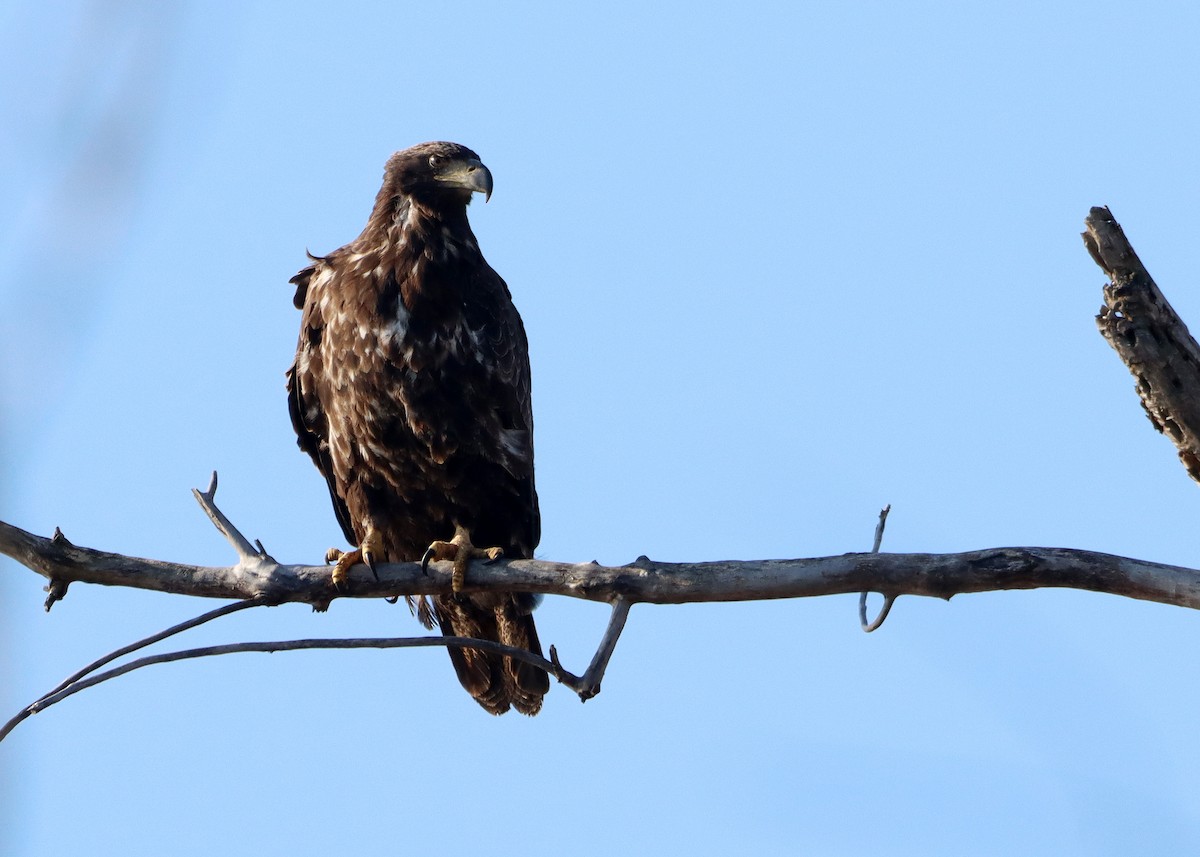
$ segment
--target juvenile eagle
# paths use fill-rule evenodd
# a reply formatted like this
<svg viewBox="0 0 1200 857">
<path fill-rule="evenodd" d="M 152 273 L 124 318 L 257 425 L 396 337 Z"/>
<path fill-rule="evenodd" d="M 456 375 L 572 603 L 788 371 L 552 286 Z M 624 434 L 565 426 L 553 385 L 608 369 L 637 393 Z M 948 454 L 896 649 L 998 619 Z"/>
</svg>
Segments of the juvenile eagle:
<svg viewBox="0 0 1200 857">
<path fill-rule="evenodd" d="M 542 654 L 531 611 L 536 601 L 530 594 L 459 594 L 471 556 L 531 558 L 540 536 L 540 517 L 534 479 L 530 372 L 526 332 L 503 279 L 485 262 L 468 222 L 467 206 L 475 192 L 491 196 L 493 177 L 474 152 L 456 143 L 430 142 L 394 154 L 386 164 L 383 183 L 366 226 L 357 239 L 324 257 L 316 257 L 290 281 L 297 286 L 294 303 L 303 313 L 296 356 L 287 376 L 290 415 L 301 446 L 325 477 L 345 538 L 358 549 L 343 554 L 333 549 L 335 586 L 354 564 L 421 560 L 425 557 L 454 560 L 454 595 L 419 602 L 417 615 L 431 629 L 435 619 L 444 634 L 496 641 Z M 461 683 L 486 711 L 500 715 L 512 706 L 529 716 L 538 713 L 549 684 L 545 672 L 507 658 L 470 649 L 447 649 Z"/>
</svg>

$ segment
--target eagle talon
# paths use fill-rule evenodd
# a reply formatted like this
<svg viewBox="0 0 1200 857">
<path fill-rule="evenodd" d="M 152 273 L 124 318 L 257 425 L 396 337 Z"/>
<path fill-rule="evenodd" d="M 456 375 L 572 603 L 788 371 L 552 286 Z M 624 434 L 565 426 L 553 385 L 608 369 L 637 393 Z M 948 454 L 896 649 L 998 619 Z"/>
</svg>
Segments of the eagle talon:
<svg viewBox="0 0 1200 857">
<path fill-rule="evenodd" d="M 453 593 L 458 594 L 465 586 L 465 579 L 470 560 L 474 558 L 484 559 L 488 562 L 494 562 L 503 556 L 503 549 L 499 547 L 478 548 L 471 541 L 468 531 L 461 525 L 456 524 L 455 534 L 450 541 L 434 541 L 427 549 L 422 560 L 423 571 L 430 560 L 451 560 L 453 564 L 451 581 Z"/>
<path fill-rule="evenodd" d="M 356 549 L 346 552 L 331 548 L 327 555 L 327 562 L 330 557 L 336 560 L 331 576 L 332 587 L 339 591 L 343 591 L 348 578 L 349 570 L 355 565 L 362 561 L 362 554 L 360 549 Z"/>
<path fill-rule="evenodd" d="M 335 562 L 332 574 L 332 586 L 341 591 L 348 578 L 350 570 L 355 564 L 365 564 L 371 572 L 375 580 L 379 580 L 376 568 L 382 549 L 382 540 L 375 529 L 368 530 L 359 547 L 347 552 L 343 552 L 336 548 L 327 549 L 325 563 Z"/>
<path fill-rule="evenodd" d="M 379 578 L 377 571 L 377 561 L 374 552 L 365 547 L 362 551 L 362 557 L 363 561 L 367 566 L 371 572 L 374 580 L 378 582 Z"/>
<path fill-rule="evenodd" d="M 369 526 L 367 532 L 361 542 L 361 559 L 368 567 L 372 574 L 374 580 L 378 581 L 377 564 L 383 552 L 382 538 L 374 527 Z"/>
</svg>

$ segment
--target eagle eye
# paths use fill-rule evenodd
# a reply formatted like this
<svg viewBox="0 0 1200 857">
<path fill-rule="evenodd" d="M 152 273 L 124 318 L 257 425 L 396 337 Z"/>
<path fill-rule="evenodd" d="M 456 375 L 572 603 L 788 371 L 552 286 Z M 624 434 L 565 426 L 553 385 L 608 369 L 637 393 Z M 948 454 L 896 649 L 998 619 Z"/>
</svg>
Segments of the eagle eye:
<svg viewBox="0 0 1200 857">
<path fill-rule="evenodd" d="M 435 154 L 431 154 L 428 160 L 429 166 L 432 168 L 436 168 L 440 166 L 443 159 L 441 155 Z"/>
</svg>

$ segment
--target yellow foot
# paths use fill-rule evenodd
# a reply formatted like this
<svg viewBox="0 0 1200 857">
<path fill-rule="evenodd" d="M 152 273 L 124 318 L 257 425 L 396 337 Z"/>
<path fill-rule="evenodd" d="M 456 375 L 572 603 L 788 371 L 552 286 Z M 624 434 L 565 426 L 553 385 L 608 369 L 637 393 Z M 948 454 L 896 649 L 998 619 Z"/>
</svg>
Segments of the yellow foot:
<svg viewBox="0 0 1200 857">
<path fill-rule="evenodd" d="M 344 553 L 336 548 L 330 548 L 326 554 L 325 561 L 335 563 L 332 575 L 332 583 L 335 588 L 341 589 L 343 584 L 347 579 L 350 569 L 357 564 L 363 563 L 367 565 L 376 581 L 379 579 L 376 570 L 378 559 L 382 552 L 381 540 L 376 531 L 369 530 L 360 547 Z"/>
<path fill-rule="evenodd" d="M 347 552 L 343 552 L 336 548 L 331 548 L 327 551 L 325 559 L 327 563 L 332 562 L 336 563 L 332 572 L 332 584 L 335 589 L 341 589 L 343 584 L 346 580 L 351 567 L 362 562 L 362 552 L 357 548 Z"/>
<path fill-rule="evenodd" d="M 460 592 L 465 583 L 465 576 L 471 558 L 480 558 L 493 561 L 503 557 L 503 549 L 499 547 L 478 548 L 473 545 L 469 534 L 465 528 L 456 524 L 455 536 L 449 541 L 434 541 L 427 549 L 421 561 L 423 572 L 431 560 L 439 561 L 446 560 L 453 560 L 452 588 L 455 593 Z"/>
</svg>

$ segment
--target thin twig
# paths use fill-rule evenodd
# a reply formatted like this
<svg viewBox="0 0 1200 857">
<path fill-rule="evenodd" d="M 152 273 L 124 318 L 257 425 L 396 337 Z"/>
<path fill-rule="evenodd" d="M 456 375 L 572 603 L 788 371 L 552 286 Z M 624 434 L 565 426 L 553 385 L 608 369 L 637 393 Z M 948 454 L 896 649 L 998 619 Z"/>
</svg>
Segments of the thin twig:
<svg viewBox="0 0 1200 857">
<path fill-rule="evenodd" d="M 881 510 L 875 533 L 873 545 L 871 553 L 879 553 L 887 520 L 891 507 L 889 503 Z"/>
<path fill-rule="evenodd" d="M 438 637 L 390 638 L 309 639 L 266 642 L 250 642 L 202 647 L 143 657 L 87 678 L 79 680 L 46 695 L 30 705 L 0 728 L 1 742 L 20 722 L 81 691 L 139 669 L 153 665 L 203 657 L 245 652 L 275 652 L 315 649 L 400 648 L 445 646 L 476 649 L 502 655 L 531 664 L 553 675 L 557 674 L 555 665 L 548 660 L 523 649 L 507 646 L 496 642 L 462 637 Z"/>
<path fill-rule="evenodd" d="M 0 728 L 0 742 L 6 737 L 18 723 L 45 707 L 44 703 L 48 699 L 75 685 L 85 676 L 121 657 L 177 634 L 226 615 L 245 609 L 271 603 L 265 597 L 259 596 L 247 600 L 226 605 L 168 628 L 116 650 L 87 665 L 66 678 L 54 688 L 20 711 Z"/>
<path fill-rule="evenodd" d="M 86 675 L 121 657 L 218 618 L 249 608 L 265 605 L 270 603 L 264 596 L 258 596 L 247 600 L 228 604 L 163 630 L 145 638 L 118 649 L 89 664 L 65 679 L 57 686 L 44 696 L 50 696 L 81 679 Z"/>
<path fill-rule="evenodd" d="M 216 505 L 214 499 L 218 484 L 218 472 L 214 470 L 207 491 L 192 488 L 192 493 L 208 517 L 234 548 L 241 560 L 251 560 L 266 557 L 266 552 L 259 541 L 257 551 Z"/>
<path fill-rule="evenodd" d="M 884 603 L 877 617 L 872 621 L 868 622 L 866 610 L 869 591 L 860 592 L 859 609 L 860 626 L 864 632 L 870 633 L 878 629 L 886 619 L 897 595 L 884 593 Z M 890 512 L 891 507 L 889 503 L 881 510 L 875 533 L 871 554 L 879 554 L 887 518 Z"/>
<path fill-rule="evenodd" d="M 878 629 L 886 619 L 895 601 L 897 596 L 892 594 L 884 594 L 884 602 L 876 618 L 872 621 L 868 622 L 866 614 L 866 605 L 868 593 L 864 592 L 860 598 L 860 607 L 859 611 L 860 619 L 860 624 L 864 632 L 870 633 Z"/>
<path fill-rule="evenodd" d="M 583 703 L 600 693 L 602 679 L 628 617 L 632 602 L 619 597 L 613 601 L 613 608 L 607 628 L 599 646 L 589 666 L 582 677 L 577 677 L 566 671 L 560 663 L 555 646 L 550 645 L 551 672 L 558 680 L 576 692 Z"/>
<path fill-rule="evenodd" d="M 624 627 L 633 603 L 623 598 L 618 598 L 613 604 L 613 608 L 607 628 L 596 653 L 584 675 L 584 680 L 592 697 L 599 692 L 601 681 Z"/>
</svg>

